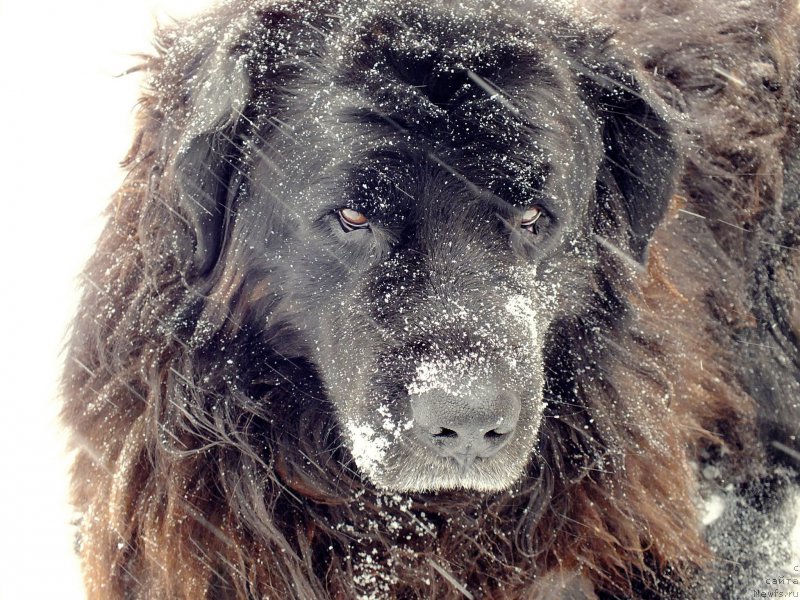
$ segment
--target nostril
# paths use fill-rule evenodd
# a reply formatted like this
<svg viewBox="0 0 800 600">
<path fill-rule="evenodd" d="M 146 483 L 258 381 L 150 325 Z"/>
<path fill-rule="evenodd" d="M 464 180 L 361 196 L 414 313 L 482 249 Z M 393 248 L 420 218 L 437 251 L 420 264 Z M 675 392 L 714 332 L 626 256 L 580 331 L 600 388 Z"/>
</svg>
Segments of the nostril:
<svg viewBox="0 0 800 600">
<path fill-rule="evenodd" d="M 432 432 L 432 437 L 435 439 L 452 439 L 458 437 L 457 432 L 451 429 L 443 428 L 437 428 L 437 432 Z"/>
</svg>

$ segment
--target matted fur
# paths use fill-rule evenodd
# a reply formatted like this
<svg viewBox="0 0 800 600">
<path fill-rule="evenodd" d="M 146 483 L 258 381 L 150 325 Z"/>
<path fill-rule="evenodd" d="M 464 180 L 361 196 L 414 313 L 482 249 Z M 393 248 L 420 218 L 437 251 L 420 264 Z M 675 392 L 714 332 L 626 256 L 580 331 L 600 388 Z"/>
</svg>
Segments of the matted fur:
<svg viewBox="0 0 800 600">
<path fill-rule="evenodd" d="M 786 446 L 797 448 L 800 388 L 800 250 L 800 160 L 798 150 L 797 12 L 789 2 L 607 2 L 616 37 L 604 25 L 517 1 L 485 14 L 529 29 L 543 56 L 570 55 L 569 66 L 598 69 L 579 84 L 577 73 L 557 73 L 575 94 L 633 93 L 670 124 L 657 133 L 681 148 L 679 174 L 668 211 L 646 216 L 640 231 L 590 202 L 592 269 L 571 265 L 562 277 L 585 278 L 580 308 L 554 321 L 543 344 L 546 407 L 536 446 L 523 476 L 505 490 L 489 493 L 470 490 L 404 493 L 382 492 L 356 469 L 318 369 L 294 326 L 309 306 L 270 308 L 280 291 L 272 264 L 252 250 L 259 231 L 236 193 L 268 206 L 274 193 L 249 186 L 260 142 L 281 132 L 281 119 L 297 105 L 298 80 L 329 79 L 347 2 L 233 2 L 160 34 L 158 55 L 145 62 L 151 85 L 141 102 L 137 139 L 125 164 L 131 173 L 111 204 L 108 224 L 85 274 L 84 295 L 70 344 L 64 383 L 65 415 L 78 451 L 73 479 L 75 505 L 82 511 L 80 547 L 90 598 L 426 598 L 685 597 L 704 593 L 704 573 L 716 560 L 704 541 L 698 515 L 698 464 L 714 464 L 721 484 L 761 485 Z M 366 96 L 374 92 L 361 64 L 339 70 Z M 371 3 L 384 9 L 423 10 L 410 1 Z M 422 120 L 434 109 L 409 101 Z M 513 64 L 546 70 L 526 57 Z"/>
</svg>

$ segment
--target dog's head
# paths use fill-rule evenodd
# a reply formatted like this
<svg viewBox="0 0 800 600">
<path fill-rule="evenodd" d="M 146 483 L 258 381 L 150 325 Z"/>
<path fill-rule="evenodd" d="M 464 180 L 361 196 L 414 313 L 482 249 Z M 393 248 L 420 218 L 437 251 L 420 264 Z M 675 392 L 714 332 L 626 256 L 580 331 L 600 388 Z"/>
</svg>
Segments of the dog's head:
<svg viewBox="0 0 800 600">
<path fill-rule="evenodd" d="M 185 235 L 173 239 L 185 259 L 187 280 L 211 304 L 237 304 L 237 325 L 263 331 L 264 344 L 286 359 L 307 361 L 325 397 L 298 397 L 297 402 L 330 402 L 335 408 L 339 431 L 361 473 L 378 487 L 392 490 L 505 489 L 520 477 L 536 449 L 552 370 L 549 331 L 554 322 L 589 311 L 595 291 L 594 272 L 600 253 L 616 254 L 622 269 L 644 262 L 648 240 L 666 210 L 678 155 L 662 110 L 601 31 L 577 30 L 541 8 L 513 3 L 502 9 L 398 1 L 368 3 L 364 10 L 296 4 L 245 11 L 226 37 L 199 26 L 194 44 L 187 47 L 182 79 L 167 95 L 163 144 Z"/>
</svg>

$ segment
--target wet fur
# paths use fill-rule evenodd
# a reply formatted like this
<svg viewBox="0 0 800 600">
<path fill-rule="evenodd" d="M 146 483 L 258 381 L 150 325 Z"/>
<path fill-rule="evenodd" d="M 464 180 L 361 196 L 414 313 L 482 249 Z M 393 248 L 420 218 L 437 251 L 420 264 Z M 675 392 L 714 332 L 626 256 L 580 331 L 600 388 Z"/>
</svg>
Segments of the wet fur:
<svg viewBox="0 0 800 600">
<path fill-rule="evenodd" d="M 291 49 L 324 46 L 336 37 L 336 3 L 255 4 L 234 2 L 160 36 L 160 52 L 145 65 L 152 83 L 142 102 L 137 139 L 126 163 L 131 173 L 112 203 L 107 226 L 86 272 L 83 300 L 71 340 L 64 381 L 65 415 L 77 448 L 73 500 L 82 512 L 80 546 L 90 598 L 355 598 L 361 594 L 405 598 L 498 598 L 697 597 L 718 580 L 714 549 L 705 545 L 695 503 L 700 493 L 731 484 L 763 514 L 782 504 L 793 475 L 774 466 L 792 467 L 800 419 L 800 276 L 800 188 L 796 14 L 788 3 L 610 3 L 617 36 L 545 13 L 536 41 L 568 58 L 558 76 L 602 124 L 613 162 L 599 162 L 598 171 L 572 175 L 593 193 L 581 222 L 591 266 L 560 256 L 560 293 L 571 300 L 551 320 L 543 347 L 545 412 L 533 455 L 522 477 L 502 492 L 383 493 L 355 468 L 319 363 L 298 327 L 324 302 L 307 282 L 290 280 L 286 266 L 260 250 L 265 229 L 293 226 L 271 216 L 275 193 L 252 173 L 263 139 L 280 145 L 280 123 L 297 116 L 296 81 L 330 77 L 335 68 L 353 88 L 375 93 L 362 66 L 349 67 L 316 50 L 295 61 Z M 644 105 L 651 108 L 657 137 L 626 138 L 616 111 L 641 121 Z M 658 189 L 649 192 L 627 175 L 641 154 Z M 431 119 L 433 107 L 410 101 L 406 121 Z M 395 115 L 370 129 L 371 141 L 391 134 Z M 244 56 L 269 57 L 267 69 L 242 68 Z M 663 162 L 628 149 L 645 143 Z M 698 484 L 700 468 L 711 465 L 717 476 Z M 565 140 L 553 138 L 546 149 L 558 158 Z M 531 57 L 510 65 L 547 70 Z M 279 303 L 289 285 L 301 302 Z M 608 90 L 632 95 L 615 106 Z M 314 174 L 315 165 L 300 161 L 298 173 Z M 644 196 L 655 212 L 636 213 Z M 387 364 L 388 379 L 408 375 Z M 451 92 L 428 88 L 429 101 Z M 548 83 L 541 84 L 539 101 L 548 102 Z M 733 581 L 716 590 L 738 591 Z"/>
</svg>

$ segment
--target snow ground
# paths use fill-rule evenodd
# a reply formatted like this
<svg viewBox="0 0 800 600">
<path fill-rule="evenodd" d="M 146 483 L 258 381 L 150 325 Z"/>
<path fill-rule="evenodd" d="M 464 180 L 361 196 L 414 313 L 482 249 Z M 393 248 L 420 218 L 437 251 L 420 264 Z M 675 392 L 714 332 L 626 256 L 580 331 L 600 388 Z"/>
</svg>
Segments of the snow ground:
<svg viewBox="0 0 800 600">
<path fill-rule="evenodd" d="M 0 237 L 4 293 L 0 293 L 0 364 L 6 395 L 3 405 L 4 434 L 0 438 L 0 566 L 0 599 L 43 599 L 78 600 L 84 597 L 72 548 L 71 514 L 67 502 L 65 441 L 57 426 L 56 381 L 60 368 L 60 351 L 68 321 L 75 309 L 75 277 L 89 255 L 100 226 L 100 213 L 122 177 L 117 164 L 128 148 L 138 77 L 114 77 L 137 62 L 130 55 L 147 50 L 155 18 L 189 15 L 208 4 L 207 0 L 74 0 L 0 0 L 0 62 L 3 91 L 0 101 L 3 115 L 0 172 L 3 181 L 4 221 L 8 226 Z M 795 527 L 795 545 L 800 554 L 800 527 Z"/>
</svg>

